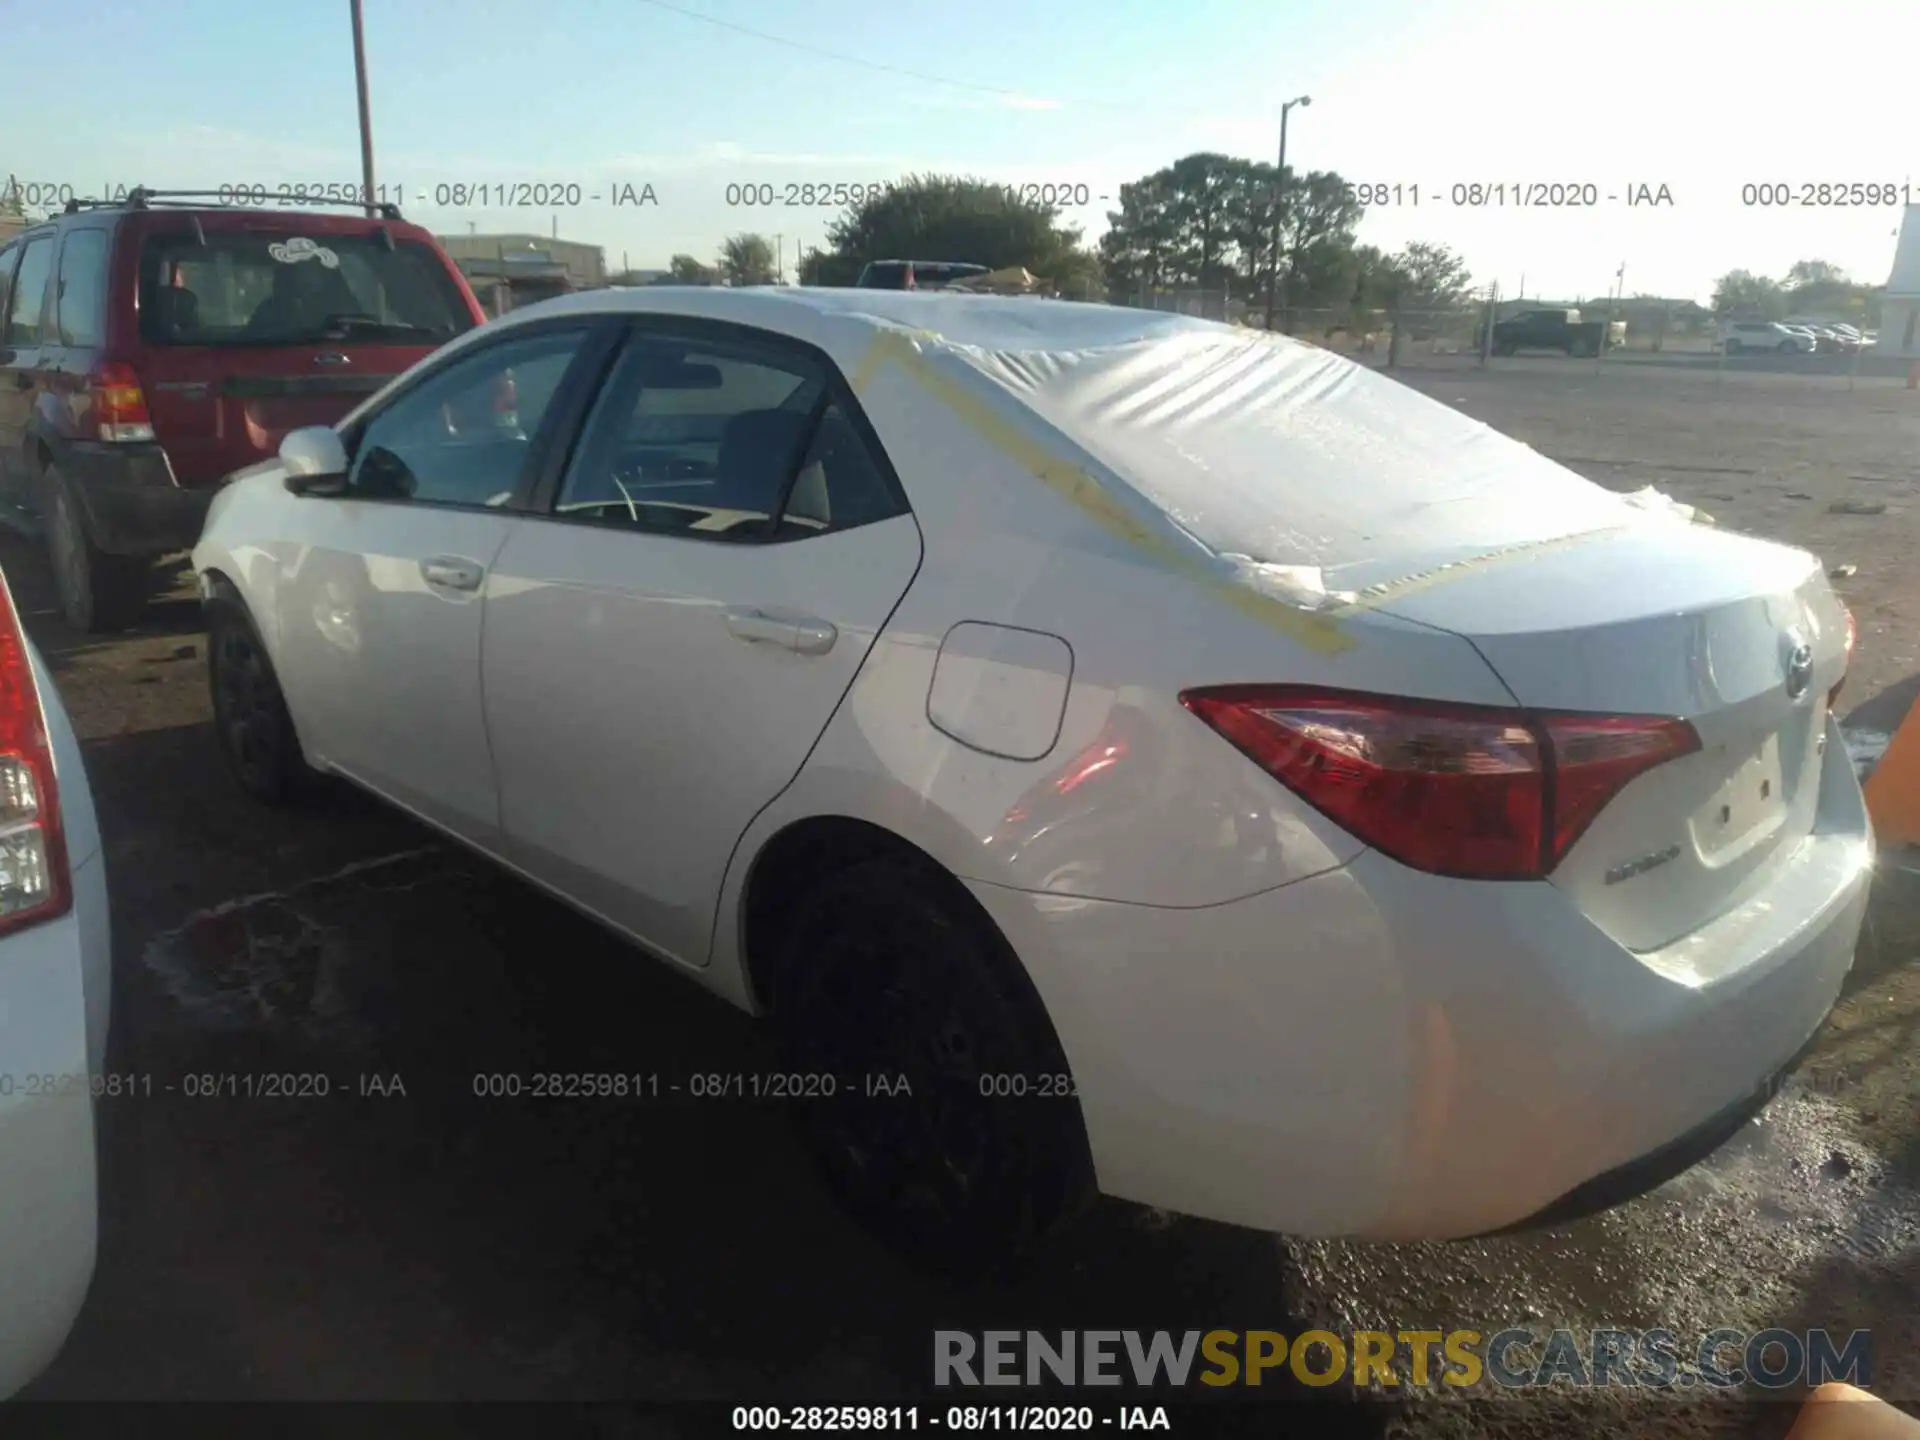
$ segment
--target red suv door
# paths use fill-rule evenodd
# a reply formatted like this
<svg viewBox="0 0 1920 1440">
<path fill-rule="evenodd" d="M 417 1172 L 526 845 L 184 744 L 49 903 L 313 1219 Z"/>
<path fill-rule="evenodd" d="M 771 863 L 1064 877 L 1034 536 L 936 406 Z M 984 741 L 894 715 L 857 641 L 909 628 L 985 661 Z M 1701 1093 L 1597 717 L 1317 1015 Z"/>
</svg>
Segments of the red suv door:
<svg viewBox="0 0 1920 1440">
<path fill-rule="evenodd" d="M 190 489 L 211 485 L 238 468 L 272 457 L 288 430 L 336 422 L 365 397 L 452 338 L 486 319 L 464 278 L 427 231 L 403 222 L 352 216 L 212 210 L 151 212 L 123 225 L 116 255 L 115 354 L 130 363 L 144 395 L 156 441 L 164 448 L 177 483 Z"/>
</svg>

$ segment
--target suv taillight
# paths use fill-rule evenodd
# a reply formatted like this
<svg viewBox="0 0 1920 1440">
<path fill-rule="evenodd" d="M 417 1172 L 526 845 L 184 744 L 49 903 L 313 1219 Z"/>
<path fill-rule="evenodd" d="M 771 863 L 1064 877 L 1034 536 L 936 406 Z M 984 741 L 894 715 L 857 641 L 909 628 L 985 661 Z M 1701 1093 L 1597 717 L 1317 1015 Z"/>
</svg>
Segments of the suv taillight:
<svg viewBox="0 0 1920 1440">
<path fill-rule="evenodd" d="M 1266 771 L 1366 844 L 1415 869 L 1456 878 L 1510 880 L 1543 878 L 1556 867 L 1601 810 L 1634 778 L 1650 768 L 1699 749 L 1700 738 L 1686 720 L 1647 716 L 1614 716 L 1499 709 L 1299 687 L 1243 685 L 1185 691 L 1180 702 Z"/>
<path fill-rule="evenodd" d="M 91 422 L 98 440 L 106 442 L 150 442 L 155 438 L 145 396 L 138 377 L 132 367 L 123 363 L 109 363 L 98 366 L 88 378 L 87 389 L 91 412 Z"/>
<path fill-rule="evenodd" d="M 6 934 L 65 914 L 71 909 L 72 896 L 52 752 L 32 665 L 9 586 L 0 575 L 0 934 Z"/>
</svg>

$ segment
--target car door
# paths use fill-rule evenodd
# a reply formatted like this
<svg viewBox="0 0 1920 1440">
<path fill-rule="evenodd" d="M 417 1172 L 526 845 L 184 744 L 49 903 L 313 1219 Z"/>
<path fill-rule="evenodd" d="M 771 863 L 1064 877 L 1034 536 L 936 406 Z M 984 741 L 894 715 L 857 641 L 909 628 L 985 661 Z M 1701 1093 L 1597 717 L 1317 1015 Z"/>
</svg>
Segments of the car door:
<svg viewBox="0 0 1920 1440">
<path fill-rule="evenodd" d="M 529 873 L 684 964 L 706 964 L 718 894 L 733 848 L 749 823 L 797 774 L 920 564 L 921 536 L 893 473 L 844 382 L 826 357 L 804 346 L 729 326 L 650 322 L 637 328 L 609 377 L 552 500 L 516 528 L 494 565 L 483 645 L 486 717 L 493 744 L 507 856 Z"/>
<path fill-rule="evenodd" d="M 497 834 L 497 797 L 480 693 L 482 606 L 491 565 L 512 531 L 551 431 L 561 427 L 560 398 L 599 345 L 592 321 L 516 328 L 429 368 L 344 436 L 352 460 L 343 493 L 293 499 L 295 544 L 282 556 L 276 588 L 276 666 L 311 757 L 477 844 L 492 846 Z"/>
<path fill-rule="evenodd" d="M 31 508 L 26 492 L 27 473 L 25 442 L 42 379 L 43 329 L 51 278 L 55 235 L 51 229 L 21 237 L 8 251 L 10 275 L 0 287 L 6 291 L 5 307 L 0 309 L 0 499 L 17 508 Z"/>
</svg>

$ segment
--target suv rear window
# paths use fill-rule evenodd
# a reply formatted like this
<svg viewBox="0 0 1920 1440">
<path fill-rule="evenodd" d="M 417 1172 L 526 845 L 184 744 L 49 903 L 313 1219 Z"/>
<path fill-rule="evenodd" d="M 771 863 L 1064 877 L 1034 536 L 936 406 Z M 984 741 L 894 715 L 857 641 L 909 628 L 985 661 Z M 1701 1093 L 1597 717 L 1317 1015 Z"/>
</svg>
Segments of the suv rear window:
<svg viewBox="0 0 1920 1440">
<path fill-rule="evenodd" d="M 328 235 L 316 240 L 275 233 L 211 233 L 204 246 L 189 232 L 148 237 L 141 253 L 141 338 L 150 345 L 265 346 L 340 342 L 436 346 L 476 324 L 447 268 L 430 248 L 417 242 L 397 241 L 390 250 L 374 235 Z"/>
</svg>

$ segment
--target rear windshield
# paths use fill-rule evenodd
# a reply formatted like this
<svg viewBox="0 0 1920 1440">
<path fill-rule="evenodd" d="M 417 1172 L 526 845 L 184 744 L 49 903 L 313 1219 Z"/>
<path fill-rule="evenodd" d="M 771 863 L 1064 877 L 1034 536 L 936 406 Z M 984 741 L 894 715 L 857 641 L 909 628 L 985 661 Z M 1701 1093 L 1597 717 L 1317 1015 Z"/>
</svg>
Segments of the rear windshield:
<svg viewBox="0 0 1920 1440">
<path fill-rule="evenodd" d="M 190 233 L 150 236 L 143 247 L 140 280 L 142 338 L 151 345 L 270 346 L 339 342 L 406 345 L 438 344 L 474 327 L 475 322 L 453 278 L 433 250 L 417 242 L 397 241 L 389 250 L 376 235 L 330 235 L 315 239 L 276 233 L 208 234 L 204 246 Z"/>
</svg>

